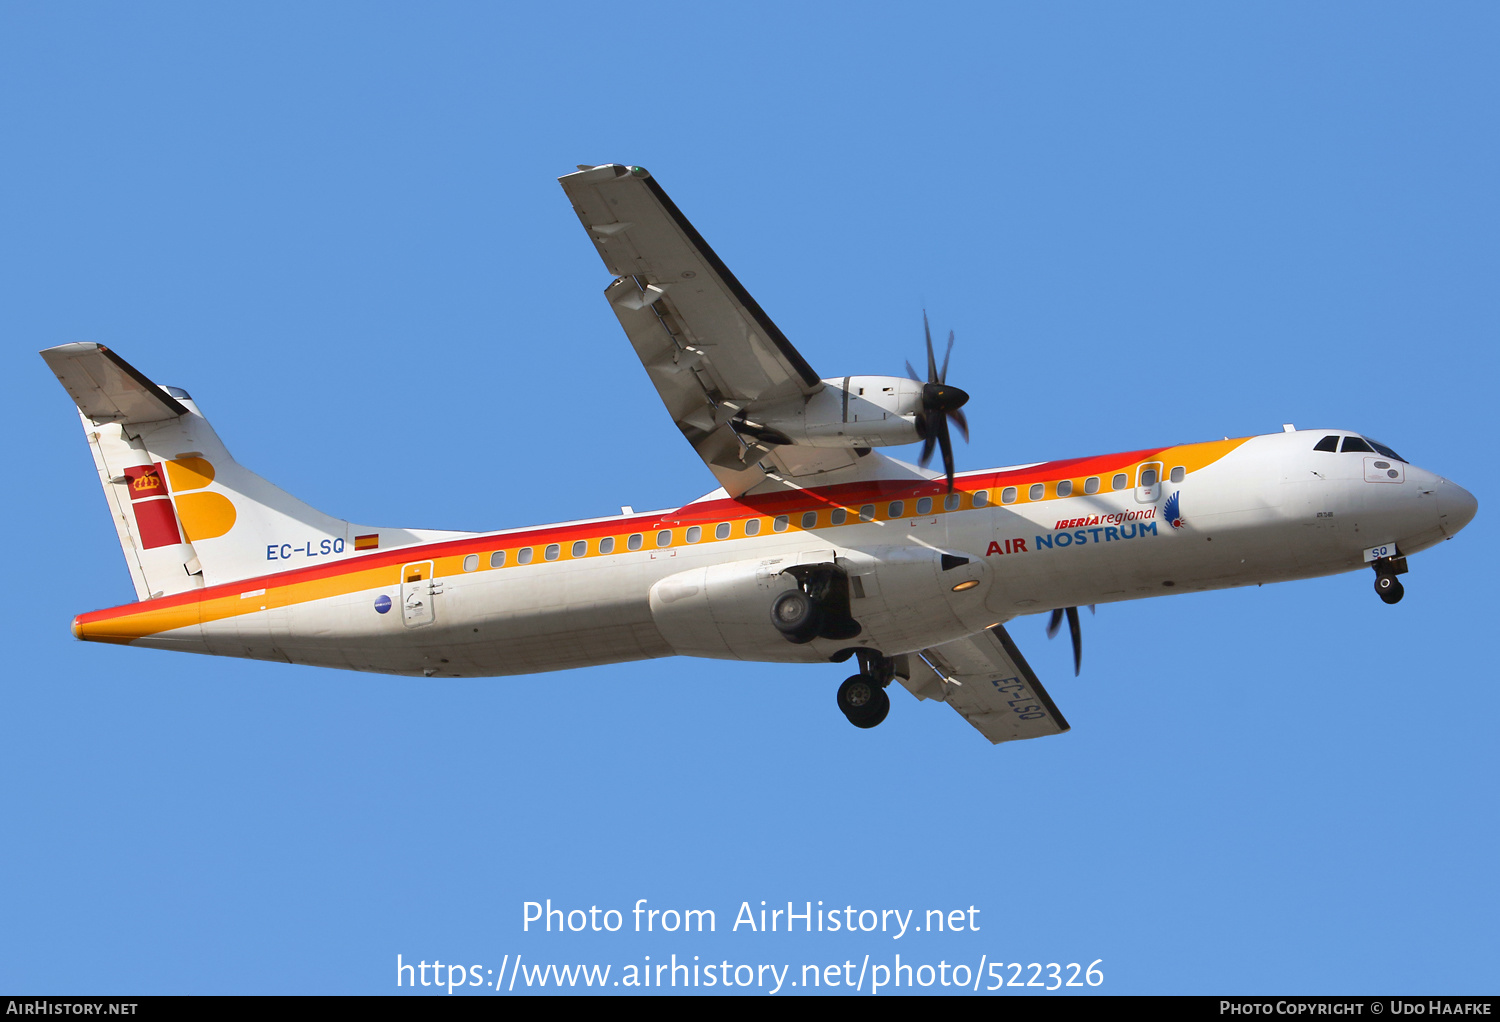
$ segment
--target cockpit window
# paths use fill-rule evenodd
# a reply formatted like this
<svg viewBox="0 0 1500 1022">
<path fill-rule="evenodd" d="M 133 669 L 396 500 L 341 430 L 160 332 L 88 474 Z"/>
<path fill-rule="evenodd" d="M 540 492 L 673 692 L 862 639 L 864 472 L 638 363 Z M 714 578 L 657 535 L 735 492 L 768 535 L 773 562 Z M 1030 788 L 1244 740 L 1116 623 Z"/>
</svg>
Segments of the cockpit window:
<svg viewBox="0 0 1500 1022">
<path fill-rule="evenodd" d="M 1324 436 L 1315 446 L 1313 450 L 1325 452 L 1337 452 L 1340 437 L 1337 435 Z"/>
<path fill-rule="evenodd" d="M 1353 436 L 1346 436 L 1343 441 L 1342 448 L 1343 453 L 1355 452 L 1370 453 L 1375 453 L 1373 449 L 1361 438 Z"/>
<path fill-rule="evenodd" d="M 1406 460 L 1395 452 L 1391 448 L 1372 439 L 1367 438 L 1369 443 L 1375 450 L 1378 453 L 1399 462 L 1406 463 Z"/>
</svg>

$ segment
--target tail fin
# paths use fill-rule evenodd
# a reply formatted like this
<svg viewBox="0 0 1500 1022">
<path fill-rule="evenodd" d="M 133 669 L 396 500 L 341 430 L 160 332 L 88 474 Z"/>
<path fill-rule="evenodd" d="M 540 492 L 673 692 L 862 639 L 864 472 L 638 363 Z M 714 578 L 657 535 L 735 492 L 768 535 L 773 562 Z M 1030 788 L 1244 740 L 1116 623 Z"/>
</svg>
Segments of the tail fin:
<svg viewBox="0 0 1500 1022">
<path fill-rule="evenodd" d="M 101 344 L 75 343 L 43 350 L 41 355 L 76 402 L 139 600 L 143 600 L 351 556 L 359 552 L 467 535 L 463 533 L 358 526 L 315 510 L 236 463 L 186 391 L 159 386 Z"/>
</svg>

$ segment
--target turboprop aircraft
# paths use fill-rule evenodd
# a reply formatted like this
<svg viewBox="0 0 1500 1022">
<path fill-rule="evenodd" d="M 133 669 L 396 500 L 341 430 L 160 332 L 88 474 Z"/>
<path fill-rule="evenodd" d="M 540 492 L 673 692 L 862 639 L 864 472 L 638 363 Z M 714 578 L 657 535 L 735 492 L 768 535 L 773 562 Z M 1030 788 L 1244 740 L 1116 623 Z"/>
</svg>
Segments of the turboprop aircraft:
<svg viewBox="0 0 1500 1022">
<path fill-rule="evenodd" d="M 963 392 L 947 383 L 928 332 L 925 374 L 820 378 L 642 167 L 586 166 L 559 181 L 613 278 L 603 292 L 673 419 L 720 487 L 678 508 L 484 533 L 442 532 L 352 524 L 315 510 L 237 464 L 186 391 L 156 384 L 103 345 L 73 342 L 40 353 L 75 401 L 139 601 L 75 617 L 73 634 L 85 640 L 424 677 L 513 675 L 676 655 L 789 663 L 857 662 L 859 671 L 839 686 L 836 703 L 854 725 L 869 729 L 885 719 L 893 679 L 920 698 L 948 703 L 993 743 L 1066 732 L 1068 725 L 1003 626 L 1014 616 L 1050 612 L 1053 632 L 1068 618 L 1077 673 L 1081 655 L 1079 606 L 1372 569 L 1381 599 L 1398 602 L 1409 556 L 1456 534 L 1477 512 L 1473 495 L 1352 429 L 1300 430 L 969 472 L 956 472 L 949 423 L 967 434 Z M 922 442 L 921 466 L 941 450 L 942 473 L 889 458 L 876 449 Z"/>
</svg>

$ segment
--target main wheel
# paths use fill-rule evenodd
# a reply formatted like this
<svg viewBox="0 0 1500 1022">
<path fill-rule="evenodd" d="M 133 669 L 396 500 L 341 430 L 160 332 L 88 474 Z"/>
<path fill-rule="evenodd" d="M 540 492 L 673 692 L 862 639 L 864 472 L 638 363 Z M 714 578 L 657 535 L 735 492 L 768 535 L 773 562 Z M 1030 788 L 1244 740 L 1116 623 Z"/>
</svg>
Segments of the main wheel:
<svg viewBox="0 0 1500 1022">
<path fill-rule="evenodd" d="M 781 593 L 773 603 L 771 609 L 771 620 L 775 627 L 791 642 L 801 644 L 811 641 L 818 633 L 821 623 L 821 612 L 817 603 L 799 588 Z"/>
<path fill-rule="evenodd" d="M 1404 595 L 1404 588 L 1398 579 L 1392 575 L 1378 574 L 1375 581 L 1375 589 L 1377 593 L 1384 602 L 1391 605 L 1398 603 Z"/>
<path fill-rule="evenodd" d="M 837 698 L 838 706 L 854 726 L 866 729 L 875 727 L 885 719 L 889 710 L 889 697 L 883 688 L 868 676 L 862 674 L 849 677 L 839 688 Z"/>
</svg>

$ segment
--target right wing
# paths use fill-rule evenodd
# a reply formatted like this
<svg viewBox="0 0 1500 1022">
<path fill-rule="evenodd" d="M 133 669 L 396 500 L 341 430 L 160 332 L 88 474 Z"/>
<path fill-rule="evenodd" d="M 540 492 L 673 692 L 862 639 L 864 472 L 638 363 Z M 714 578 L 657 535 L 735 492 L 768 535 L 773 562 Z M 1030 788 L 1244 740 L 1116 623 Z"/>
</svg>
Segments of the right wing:
<svg viewBox="0 0 1500 1022">
<path fill-rule="evenodd" d="M 946 702 L 994 744 L 1068 732 L 1068 725 L 1001 624 L 985 631 L 908 655 L 905 676 L 898 665 L 898 680 L 919 698 Z"/>
<path fill-rule="evenodd" d="M 765 442 L 743 420 L 754 422 L 758 410 L 800 403 L 826 386 L 648 173 L 642 168 L 603 164 L 558 179 L 609 271 L 618 277 L 604 292 L 673 419 L 730 496 L 766 489 L 856 480 L 890 472 L 891 461 L 871 452 L 861 457 L 849 448 L 817 448 Z"/>
</svg>

